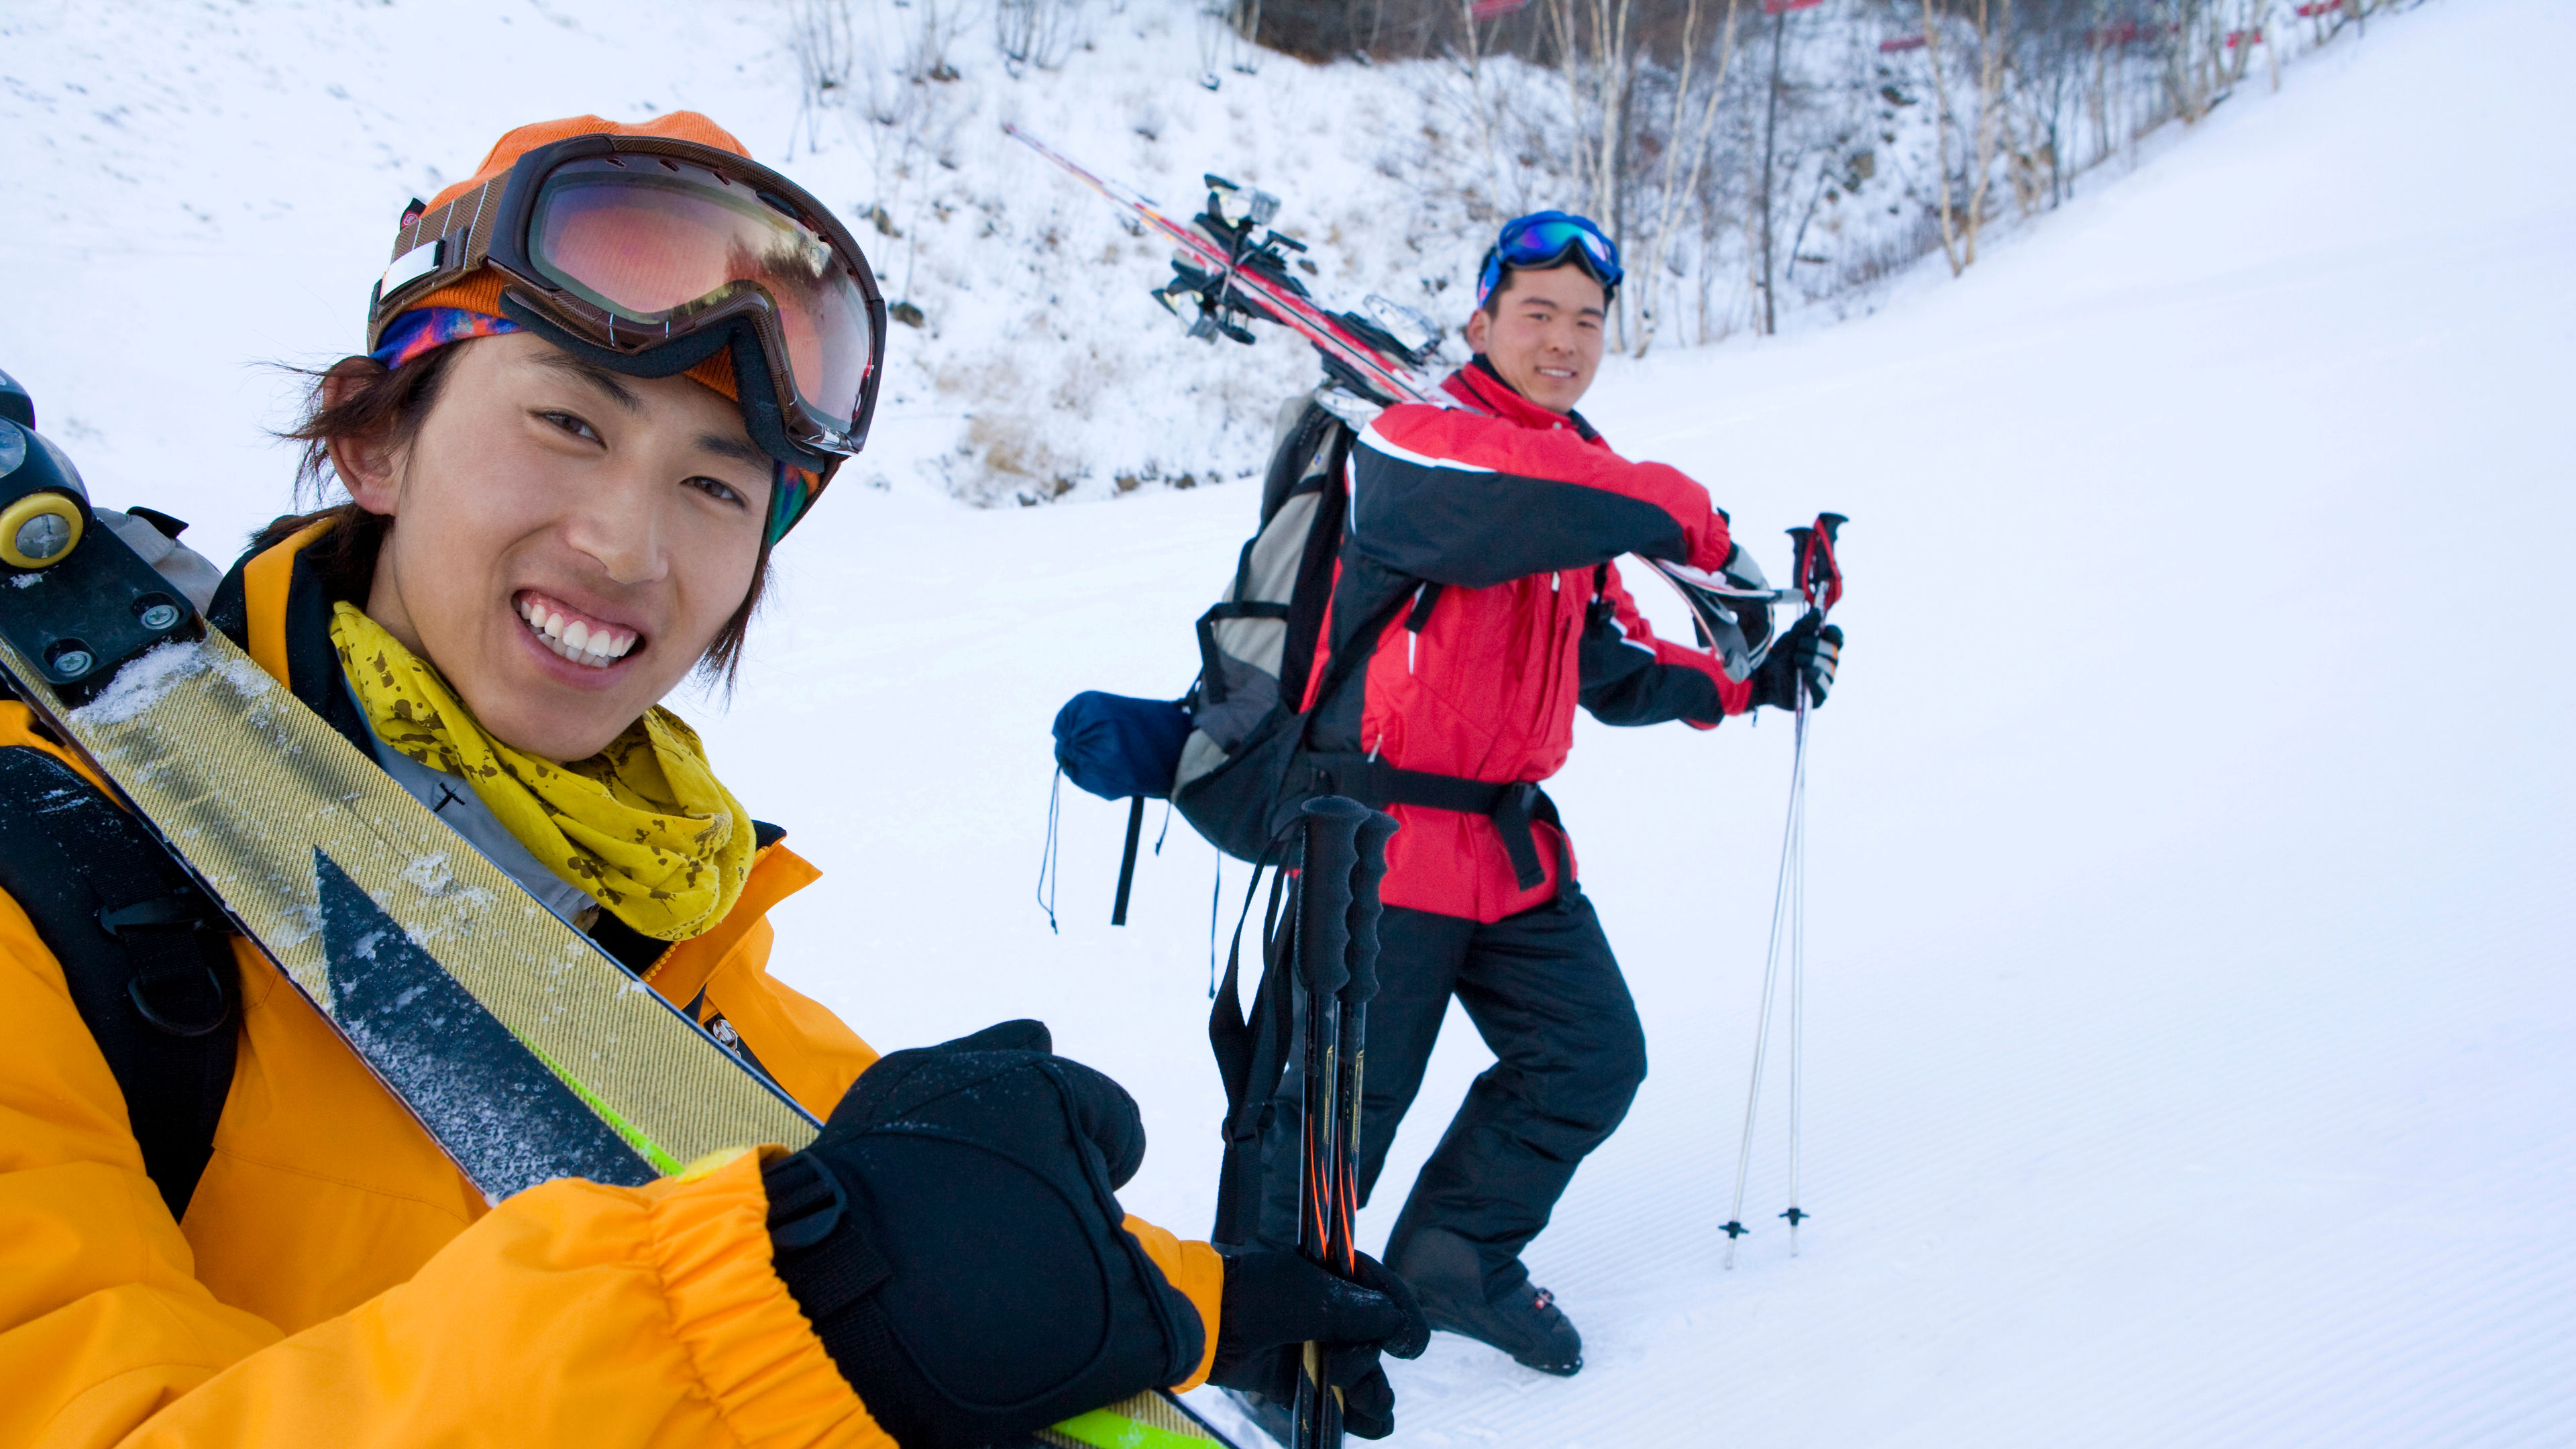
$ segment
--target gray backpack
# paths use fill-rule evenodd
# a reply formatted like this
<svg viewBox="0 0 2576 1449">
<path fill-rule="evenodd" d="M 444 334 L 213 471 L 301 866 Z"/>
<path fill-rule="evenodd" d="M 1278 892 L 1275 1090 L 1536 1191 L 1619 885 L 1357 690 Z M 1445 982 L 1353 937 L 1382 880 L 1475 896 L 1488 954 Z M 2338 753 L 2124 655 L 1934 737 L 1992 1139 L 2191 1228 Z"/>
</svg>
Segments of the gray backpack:
<svg viewBox="0 0 2576 1449">
<path fill-rule="evenodd" d="M 1300 799 L 1285 788 L 1287 772 L 1302 741 L 1304 717 L 1296 708 L 1312 669 L 1344 529 L 1347 494 L 1340 477 L 1355 437 L 1351 398 L 1318 392 L 1287 403 L 1264 484 L 1259 530 L 1241 549 L 1236 570 L 1221 600 L 1196 621 L 1202 672 L 1184 702 L 1193 724 L 1180 753 L 1172 799 L 1185 818 L 1214 844 L 1239 859 L 1259 861 L 1284 820 L 1293 819 Z M 1363 659 L 1365 648 L 1345 653 Z"/>
</svg>

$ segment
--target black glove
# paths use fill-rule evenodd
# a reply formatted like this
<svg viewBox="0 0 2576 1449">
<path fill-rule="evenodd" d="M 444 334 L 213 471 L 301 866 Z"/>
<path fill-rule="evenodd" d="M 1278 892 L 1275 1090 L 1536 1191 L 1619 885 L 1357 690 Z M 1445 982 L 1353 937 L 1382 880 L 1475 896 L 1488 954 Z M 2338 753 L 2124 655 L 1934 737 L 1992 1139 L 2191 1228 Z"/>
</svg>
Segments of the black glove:
<svg viewBox="0 0 2576 1449">
<path fill-rule="evenodd" d="M 1188 1299 L 1171 1287 L 1125 1228 L 1114 1192 L 1141 1163 L 1145 1138 L 1133 1099 L 1103 1074 L 1051 1054 L 1043 1025 L 1013 1021 L 943 1045 L 889 1054 L 858 1078 L 814 1144 L 766 1170 L 777 1271 L 871 1415 L 907 1449 L 965 1449 L 1004 1441 L 1189 1375 L 1205 1347 L 1205 1331 Z"/>
<path fill-rule="evenodd" d="M 1838 625 L 1819 625 L 1819 615 L 1809 611 L 1778 640 L 1751 676 L 1751 704 L 1794 710 L 1796 706 L 1796 682 L 1803 677 L 1808 689 L 1810 707 L 1823 704 L 1833 682 L 1844 635 Z"/>
<path fill-rule="evenodd" d="M 1349 1434 L 1368 1439 L 1385 1438 L 1393 1429 L 1394 1394 L 1378 1361 L 1381 1351 L 1407 1360 L 1421 1355 L 1428 1343 L 1429 1327 L 1410 1287 L 1371 1257 L 1359 1255 L 1359 1283 L 1343 1279 L 1290 1250 L 1256 1249 L 1226 1257 L 1221 1325 L 1209 1381 L 1286 1403 L 1294 1397 L 1305 1342 L 1318 1341 L 1332 1346 L 1326 1357 L 1326 1382 L 1343 1390 L 1343 1422 Z"/>
</svg>

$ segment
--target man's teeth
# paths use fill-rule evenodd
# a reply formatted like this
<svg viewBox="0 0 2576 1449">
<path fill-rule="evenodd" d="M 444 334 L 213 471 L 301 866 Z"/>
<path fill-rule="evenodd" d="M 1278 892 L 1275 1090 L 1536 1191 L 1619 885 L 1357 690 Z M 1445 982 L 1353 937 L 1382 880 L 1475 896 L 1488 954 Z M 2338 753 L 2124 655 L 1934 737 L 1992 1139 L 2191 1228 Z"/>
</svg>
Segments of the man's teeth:
<svg viewBox="0 0 2576 1449">
<path fill-rule="evenodd" d="M 568 622 L 563 614 L 526 600 L 516 606 L 523 620 L 551 651 L 570 661 L 594 667 L 603 667 L 630 652 L 640 636 L 603 625 L 594 630 L 586 621 L 575 619 Z"/>
</svg>

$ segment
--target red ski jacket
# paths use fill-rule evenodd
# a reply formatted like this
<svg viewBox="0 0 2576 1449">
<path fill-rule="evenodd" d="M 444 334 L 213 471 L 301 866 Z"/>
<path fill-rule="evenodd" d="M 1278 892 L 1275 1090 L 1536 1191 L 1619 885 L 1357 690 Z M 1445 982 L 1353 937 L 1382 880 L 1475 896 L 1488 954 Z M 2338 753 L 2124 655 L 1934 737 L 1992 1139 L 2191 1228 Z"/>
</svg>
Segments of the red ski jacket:
<svg viewBox="0 0 2576 1449">
<path fill-rule="evenodd" d="M 1310 747 L 1404 770 L 1485 782 L 1540 782 L 1567 759 L 1577 702 L 1609 725 L 1644 725 L 1678 718 L 1704 729 L 1749 707 L 1750 684 L 1727 680 L 1710 652 L 1657 638 L 1608 564 L 1625 552 L 1717 570 L 1731 552 L 1727 520 L 1700 485 L 1669 465 L 1625 461 L 1578 415 L 1558 415 L 1521 398 L 1480 357 L 1443 384 L 1455 407 L 1411 403 L 1387 409 L 1360 434 L 1346 474 L 1351 505 L 1318 655 L 1306 686 L 1306 705 L 1316 706 L 1336 651 L 1374 646 L 1364 668 L 1346 669 L 1312 719 Z M 1553 900 L 1558 872 L 1573 867 L 1570 847 L 1541 796 L 1534 830 L 1538 882 L 1525 889 L 1493 817 L 1399 803 L 1382 898 L 1389 905 L 1490 922 Z"/>
</svg>

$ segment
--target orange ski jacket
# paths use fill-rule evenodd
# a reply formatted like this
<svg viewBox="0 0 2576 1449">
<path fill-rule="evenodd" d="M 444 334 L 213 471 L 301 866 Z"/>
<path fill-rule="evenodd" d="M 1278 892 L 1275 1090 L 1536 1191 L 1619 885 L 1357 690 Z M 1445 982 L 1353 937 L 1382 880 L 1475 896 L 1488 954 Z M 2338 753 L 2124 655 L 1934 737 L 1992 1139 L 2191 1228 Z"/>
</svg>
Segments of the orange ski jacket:
<svg viewBox="0 0 2576 1449">
<path fill-rule="evenodd" d="M 15 901 L 0 893 L 0 1015 L 12 1037 L 0 1070 L 0 1446 L 329 1444 L 334 1449 L 446 1444 L 890 1446 L 772 1269 L 760 1164 L 785 1149 L 757 1143 L 637 1190 L 563 1179 L 489 1205 L 282 974 L 243 939 L 232 942 L 241 977 L 238 1061 L 206 1170 L 179 1222 L 146 1173 L 120 1090 L 72 1001 L 60 966 Z M 775 842 L 760 852 L 738 905 L 714 931 L 672 947 L 642 974 L 651 987 L 710 1022 L 721 1014 L 791 1096 L 823 1116 L 878 1054 L 827 1010 L 768 975 L 769 906 L 818 877 L 815 868 Z M 313 582 L 293 561 L 299 537 L 251 560 L 242 574 L 252 656 L 291 687 L 288 634 L 289 597 Z M 1214 1250 L 1130 1217 L 1128 1228 L 1215 1335 L 1224 1269 Z M 0 703 L 0 746 L 43 750 L 90 774 L 13 703 Z"/>
</svg>

